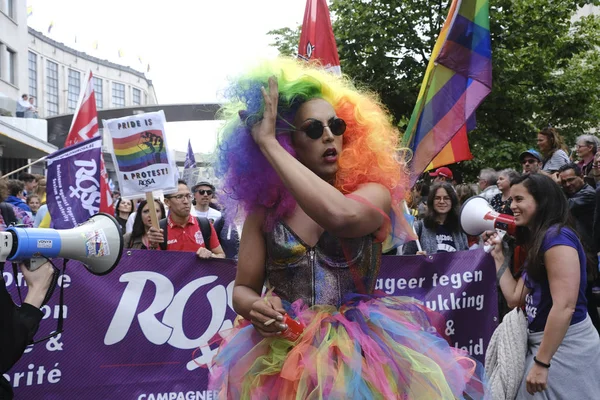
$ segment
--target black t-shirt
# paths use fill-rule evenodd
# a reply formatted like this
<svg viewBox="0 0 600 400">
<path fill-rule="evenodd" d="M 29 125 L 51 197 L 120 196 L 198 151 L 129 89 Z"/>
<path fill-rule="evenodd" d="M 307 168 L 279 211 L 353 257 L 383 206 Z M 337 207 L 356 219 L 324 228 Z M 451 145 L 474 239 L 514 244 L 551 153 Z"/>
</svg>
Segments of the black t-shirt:
<svg viewBox="0 0 600 400">
<path fill-rule="evenodd" d="M 447 228 L 446 226 L 442 225 L 438 225 L 436 231 L 437 253 L 448 252 L 456 252 L 456 245 L 453 238 L 452 231 Z"/>
</svg>

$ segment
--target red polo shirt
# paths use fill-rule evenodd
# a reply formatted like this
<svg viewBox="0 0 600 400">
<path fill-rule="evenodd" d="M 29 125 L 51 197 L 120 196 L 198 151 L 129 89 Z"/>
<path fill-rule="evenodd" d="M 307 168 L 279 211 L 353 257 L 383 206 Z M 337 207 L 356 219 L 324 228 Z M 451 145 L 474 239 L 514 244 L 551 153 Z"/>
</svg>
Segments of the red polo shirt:
<svg viewBox="0 0 600 400">
<path fill-rule="evenodd" d="M 170 213 L 167 219 L 168 229 L 167 250 L 176 251 L 184 251 L 195 252 L 202 247 L 206 247 L 210 250 L 214 249 L 220 245 L 216 232 L 212 224 L 210 224 L 211 229 L 211 233 L 209 246 L 206 246 L 202 234 L 197 218 L 191 215 L 188 217 L 188 221 L 183 227 L 174 223 L 171 218 Z"/>
</svg>

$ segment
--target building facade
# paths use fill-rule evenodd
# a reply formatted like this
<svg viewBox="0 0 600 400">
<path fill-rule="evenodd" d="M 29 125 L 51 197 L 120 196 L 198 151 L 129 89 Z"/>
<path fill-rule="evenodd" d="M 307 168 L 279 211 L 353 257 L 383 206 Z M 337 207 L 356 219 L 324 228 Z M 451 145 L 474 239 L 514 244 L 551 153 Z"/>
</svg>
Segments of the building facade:
<svg viewBox="0 0 600 400">
<path fill-rule="evenodd" d="M 27 2 L 20 0 L 0 0 L 0 176 L 56 151 L 62 144 L 52 144 L 48 142 L 48 123 L 45 118 L 71 114 L 75 111 L 81 90 L 85 85 L 88 71 L 92 72 L 98 110 L 104 110 L 158 104 L 153 84 L 142 72 L 83 53 L 58 42 L 27 26 Z M 36 118 L 16 118 L 17 102 L 23 94 L 34 97 L 33 104 L 37 111 Z M 44 164 L 34 164 L 30 170 L 35 173 L 44 173 Z"/>
<path fill-rule="evenodd" d="M 41 32 L 28 28 L 28 49 L 26 57 L 27 71 L 27 85 L 25 93 L 35 98 L 38 111 L 42 117 L 50 117 L 63 114 L 71 114 L 75 111 L 81 89 L 85 83 L 88 71 L 92 71 L 97 110 L 157 104 L 157 98 L 151 81 L 147 79 L 143 73 L 128 67 L 97 58 L 70 48 L 45 36 Z"/>
</svg>

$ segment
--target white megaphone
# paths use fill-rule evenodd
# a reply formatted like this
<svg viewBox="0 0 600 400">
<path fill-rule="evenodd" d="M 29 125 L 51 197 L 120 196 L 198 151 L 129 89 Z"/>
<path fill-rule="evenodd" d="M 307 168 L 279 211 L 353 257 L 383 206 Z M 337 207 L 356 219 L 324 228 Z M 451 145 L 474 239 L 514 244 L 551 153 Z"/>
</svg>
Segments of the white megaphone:
<svg viewBox="0 0 600 400">
<path fill-rule="evenodd" d="M 85 222 L 72 229 L 61 230 L 41 228 L 24 228 L 12 226 L 5 231 L 0 233 L 0 262 L 9 261 L 30 261 L 28 268 L 33 271 L 38 268 L 49 258 L 59 257 L 75 260 L 82 262 L 91 273 L 98 275 L 108 274 L 119 262 L 123 248 L 123 239 L 120 226 L 114 217 L 104 213 L 98 213 Z"/>
<path fill-rule="evenodd" d="M 514 236 L 516 232 L 516 227 L 514 217 L 510 215 L 498 213 L 491 207 L 486 199 L 480 196 L 476 196 L 468 199 L 462 206 L 460 213 L 460 223 L 464 231 L 469 235 L 479 235 L 488 230 L 496 230 L 501 240 L 506 233 Z M 491 251 L 491 246 L 485 244 L 484 249 L 487 253 Z"/>
</svg>

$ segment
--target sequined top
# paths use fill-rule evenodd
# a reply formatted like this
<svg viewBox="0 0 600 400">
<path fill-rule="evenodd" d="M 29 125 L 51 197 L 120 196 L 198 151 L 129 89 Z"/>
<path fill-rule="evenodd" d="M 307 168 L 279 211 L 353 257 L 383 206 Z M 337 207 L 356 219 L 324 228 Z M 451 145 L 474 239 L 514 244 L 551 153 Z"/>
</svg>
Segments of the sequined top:
<svg viewBox="0 0 600 400">
<path fill-rule="evenodd" d="M 379 270 L 381 258 L 381 244 L 375 242 L 371 235 L 358 238 L 338 238 L 324 231 L 315 247 L 308 246 L 284 221 L 278 221 L 272 231 L 265 234 L 266 246 L 266 277 L 277 295 L 291 303 L 300 298 L 308 306 L 325 304 L 339 307 L 345 295 L 349 293 L 372 293 Z"/>
</svg>

